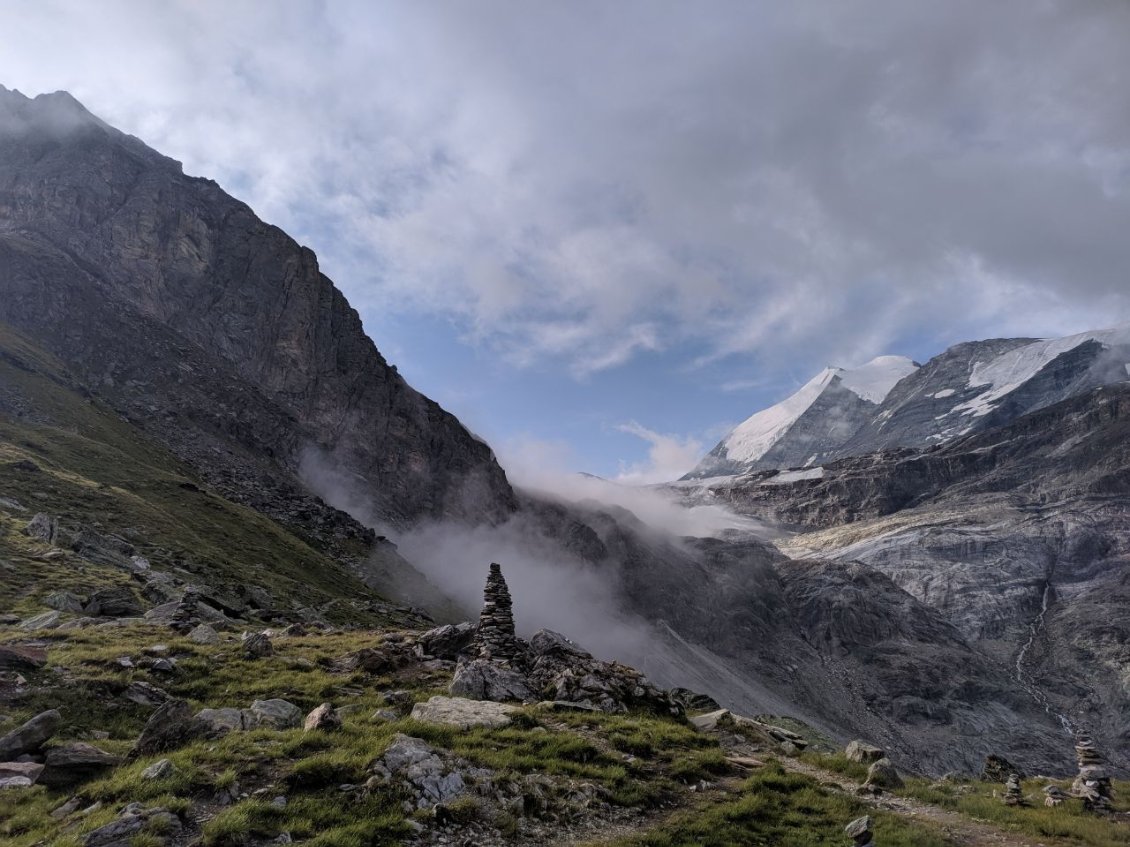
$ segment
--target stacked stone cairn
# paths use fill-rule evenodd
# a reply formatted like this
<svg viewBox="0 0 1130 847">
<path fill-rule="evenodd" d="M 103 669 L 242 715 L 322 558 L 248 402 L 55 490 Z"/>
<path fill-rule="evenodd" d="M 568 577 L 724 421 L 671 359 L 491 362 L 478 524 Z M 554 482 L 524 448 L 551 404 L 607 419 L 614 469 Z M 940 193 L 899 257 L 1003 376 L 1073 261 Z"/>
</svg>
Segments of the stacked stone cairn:
<svg viewBox="0 0 1130 847">
<path fill-rule="evenodd" d="M 512 602 L 508 588 L 498 563 L 491 563 L 489 573 L 484 591 L 484 604 L 480 617 L 476 640 L 477 653 L 480 658 L 496 662 L 513 663 L 519 659 L 522 651 L 516 636 L 512 610 Z"/>
<path fill-rule="evenodd" d="M 1003 801 L 1005 805 L 1012 806 L 1022 806 L 1027 804 L 1022 789 L 1020 776 L 1016 773 L 1011 773 L 1005 784 L 1005 792 L 1003 796 Z"/>
<path fill-rule="evenodd" d="M 1087 736 L 1080 736 L 1077 740 L 1075 746 L 1079 768 L 1079 773 L 1072 786 L 1072 794 L 1082 799 L 1085 808 L 1090 811 L 1109 812 L 1112 808 L 1111 798 L 1112 794 L 1111 780 L 1105 767 L 1103 758 L 1096 748 L 1092 739 Z"/>
<path fill-rule="evenodd" d="M 845 834 L 852 838 L 852 842 L 855 847 L 875 847 L 872 832 L 873 824 L 871 816 L 864 816 L 851 821 L 845 828 Z"/>
</svg>

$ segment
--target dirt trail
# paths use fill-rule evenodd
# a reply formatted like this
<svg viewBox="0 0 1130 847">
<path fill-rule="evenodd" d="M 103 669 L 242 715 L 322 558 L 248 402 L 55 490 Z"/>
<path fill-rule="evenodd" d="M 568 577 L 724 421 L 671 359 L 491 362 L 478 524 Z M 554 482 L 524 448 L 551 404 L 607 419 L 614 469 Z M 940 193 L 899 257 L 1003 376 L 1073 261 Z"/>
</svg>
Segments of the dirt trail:
<svg viewBox="0 0 1130 847">
<path fill-rule="evenodd" d="M 806 775 L 834 789 L 850 795 L 862 802 L 884 811 L 919 820 L 930 821 L 943 834 L 965 847 L 1048 847 L 1064 843 L 1056 840 L 1038 840 L 1003 831 L 989 824 L 982 824 L 959 813 L 915 799 L 885 793 L 879 796 L 857 795 L 855 791 L 859 784 L 845 776 L 797 759 L 781 758 L 780 762 L 785 769 Z"/>
</svg>

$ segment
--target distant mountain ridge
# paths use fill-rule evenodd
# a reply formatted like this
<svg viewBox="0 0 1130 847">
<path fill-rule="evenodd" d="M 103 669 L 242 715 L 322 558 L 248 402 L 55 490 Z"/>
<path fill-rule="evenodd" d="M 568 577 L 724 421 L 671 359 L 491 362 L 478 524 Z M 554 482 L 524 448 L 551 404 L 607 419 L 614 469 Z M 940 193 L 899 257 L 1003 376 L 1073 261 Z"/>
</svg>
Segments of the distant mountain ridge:
<svg viewBox="0 0 1130 847">
<path fill-rule="evenodd" d="M 884 356 L 854 371 L 826 369 L 789 398 L 750 417 L 722 440 L 684 480 L 689 480 L 775 469 L 817 466 L 828 461 L 898 448 L 925 448 L 1008 423 L 1016 418 L 1098 387 L 1130 380 L 1130 329 L 1130 325 L 1054 339 L 995 339 L 957 344 L 920 367 L 902 366 L 910 360 Z"/>
</svg>

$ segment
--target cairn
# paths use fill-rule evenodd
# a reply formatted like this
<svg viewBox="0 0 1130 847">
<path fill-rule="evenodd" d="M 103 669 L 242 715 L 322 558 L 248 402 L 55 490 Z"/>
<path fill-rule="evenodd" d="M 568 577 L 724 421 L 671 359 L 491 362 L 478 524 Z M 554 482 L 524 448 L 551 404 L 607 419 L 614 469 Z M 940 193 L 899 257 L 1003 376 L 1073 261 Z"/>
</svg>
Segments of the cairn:
<svg viewBox="0 0 1130 847">
<path fill-rule="evenodd" d="M 852 838 L 854 847 L 874 847 L 872 830 L 873 824 L 872 820 L 870 816 L 864 816 L 851 821 L 845 828 L 845 834 Z"/>
<path fill-rule="evenodd" d="M 1005 792 L 1003 796 L 1003 801 L 1006 806 L 1022 806 L 1026 804 L 1022 789 L 1020 777 L 1017 773 L 1011 773 L 1005 784 Z"/>
<path fill-rule="evenodd" d="M 1072 794 L 1082 799 L 1084 807 L 1089 811 L 1108 812 L 1112 807 L 1111 799 L 1112 793 L 1111 779 L 1104 765 L 1104 760 L 1090 737 L 1081 735 L 1077 740 L 1075 746 L 1079 768 L 1079 772 L 1072 786 Z"/>
<path fill-rule="evenodd" d="M 520 651 L 515 631 L 512 609 L 512 601 L 499 564 L 492 562 L 484 591 L 484 604 L 480 617 L 476 640 L 477 651 L 480 658 L 501 662 L 513 662 L 518 658 Z"/>
</svg>

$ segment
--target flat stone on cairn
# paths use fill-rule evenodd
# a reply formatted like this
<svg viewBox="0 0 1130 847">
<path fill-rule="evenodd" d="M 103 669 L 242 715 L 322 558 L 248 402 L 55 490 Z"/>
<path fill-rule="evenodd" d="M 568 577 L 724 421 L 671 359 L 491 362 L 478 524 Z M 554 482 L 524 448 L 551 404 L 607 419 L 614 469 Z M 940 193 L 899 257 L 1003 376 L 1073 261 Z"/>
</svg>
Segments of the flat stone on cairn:
<svg viewBox="0 0 1130 847">
<path fill-rule="evenodd" d="M 515 632 L 510 593 L 498 563 L 492 562 L 484 591 L 484 605 L 481 613 L 475 645 L 480 658 L 501 662 L 511 662 L 517 659 L 521 651 Z"/>
</svg>

